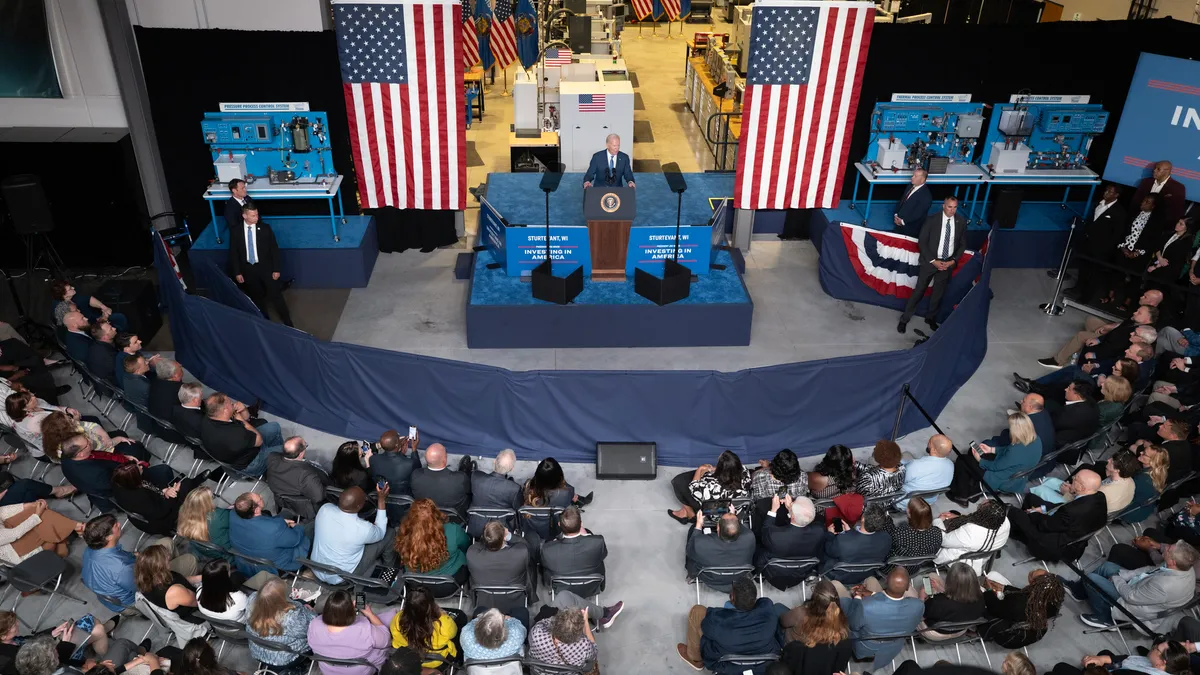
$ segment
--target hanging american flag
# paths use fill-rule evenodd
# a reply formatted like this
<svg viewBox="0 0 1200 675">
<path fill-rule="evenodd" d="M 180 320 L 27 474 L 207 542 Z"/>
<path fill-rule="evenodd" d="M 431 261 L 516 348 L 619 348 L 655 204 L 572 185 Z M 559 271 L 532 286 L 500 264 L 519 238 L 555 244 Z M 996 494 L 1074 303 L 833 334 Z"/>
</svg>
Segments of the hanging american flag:
<svg viewBox="0 0 1200 675">
<path fill-rule="evenodd" d="M 491 35 L 491 48 L 494 56 L 500 68 L 507 68 L 517 57 L 515 22 L 513 16 L 512 0 L 495 0 L 494 19 Z"/>
<path fill-rule="evenodd" d="M 553 48 L 545 50 L 545 66 L 555 66 L 570 65 L 572 62 L 572 51 L 568 48 Z"/>
<path fill-rule="evenodd" d="M 429 0 L 360 2 L 333 0 L 339 56 L 349 123 L 351 147 L 357 173 L 361 203 L 368 208 L 388 207 L 460 211 L 465 207 L 465 128 L 462 122 L 464 100 L 460 6 L 456 0 Z"/>
<path fill-rule="evenodd" d="M 461 8 L 463 20 L 461 25 L 462 45 L 461 53 L 464 70 L 469 70 L 480 63 L 478 36 L 474 23 L 470 0 L 461 0 Z"/>
<path fill-rule="evenodd" d="M 668 21 L 674 21 L 679 19 L 680 15 L 680 0 L 662 0 L 662 5 L 668 17 Z"/>
<path fill-rule="evenodd" d="M 838 205 L 844 169 L 875 12 L 874 3 L 837 0 L 760 0 L 755 3 L 748 72 L 742 106 L 742 126 L 735 183 L 735 206 L 745 209 L 830 208 Z"/>
<path fill-rule="evenodd" d="M 635 15 L 639 21 L 644 20 L 651 15 L 653 8 L 653 4 L 652 0 L 632 0 L 632 5 Z"/>
<path fill-rule="evenodd" d="M 578 98 L 578 111 L 582 113 L 585 112 L 605 112 L 605 107 L 606 103 L 605 99 L 606 95 L 602 94 L 580 94 Z"/>
</svg>

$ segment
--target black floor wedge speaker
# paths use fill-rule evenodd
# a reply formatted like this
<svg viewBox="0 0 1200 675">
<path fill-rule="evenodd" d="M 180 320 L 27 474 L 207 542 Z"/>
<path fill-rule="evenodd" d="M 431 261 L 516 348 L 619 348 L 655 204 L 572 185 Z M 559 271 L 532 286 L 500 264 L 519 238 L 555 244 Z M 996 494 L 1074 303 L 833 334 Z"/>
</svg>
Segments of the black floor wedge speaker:
<svg viewBox="0 0 1200 675">
<path fill-rule="evenodd" d="M 654 480 L 657 476 L 657 463 L 656 442 L 597 442 L 596 477 L 600 480 Z"/>
</svg>

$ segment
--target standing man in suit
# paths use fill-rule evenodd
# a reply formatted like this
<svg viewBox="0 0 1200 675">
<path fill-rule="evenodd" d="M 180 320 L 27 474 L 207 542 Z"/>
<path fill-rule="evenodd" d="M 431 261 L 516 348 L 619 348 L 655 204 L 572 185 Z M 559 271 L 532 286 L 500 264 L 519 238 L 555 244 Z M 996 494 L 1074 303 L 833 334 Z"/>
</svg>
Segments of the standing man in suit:
<svg viewBox="0 0 1200 675">
<path fill-rule="evenodd" d="M 454 471 L 448 468 L 446 450 L 443 445 L 436 443 L 427 448 L 425 458 L 426 466 L 412 472 L 411 477 L 412 495 L 414 500 L 429 499 L 439 508 L 455 510 L 465 523 L 467 511 L 471 504 L 471 484 L 470 477 L 462 471 Z"/>
<path fill-rule="evenodd" d="M 270 226 L 264 222 L 260 222 L 257 207 L 252 202 L 243 207 L 241 227 L 230 230 L 230 271 L 239 285 L 264 315 L 269 319 L 265 301 L 273 304 L 283 323 L 289 327 L 293 326 L 287 306 L 282 294 L 281 273 L 281 256 L 275 236 Z"/>
<path fill-rule="evenodd" d="M 1145 197 L 1150 194 L 1158 195 L 1158 209 L 1162 211 L 1162 221 L 1173 224 L 1183 217 L 1186 199 L 1186 189 L 1184 185 L 1171 177 L 1173 166 L 1169 161 L 1160 161 L 1154 164 L 1152 175 L 1142 180 L 1130 201 L 1131 210 L 1138 209 Z"/>
<path fill-rule="evenodd" d="M 587 531 L 582 525 L 581 513 L 577 507 L 571 506 L 565 509 L 560 517 L 560 528 L 561 534 L 558 538 L 544 543 L 541 547 L 540 558 L 542 566 L 546 574 L 546 585 L 550 585 L 552 576 L 566 576 L 605 575 L 605 566 L 604 561 L 608 553 L 604 537 Z M 577 587 L 572 589 L 578 596 L 587 597 L 599 594 L 604 588 L 604 582 L 586 587 Z M 754 550 L 751 536 L 751 554 Z"/>
<path fill-rule="evenodd" d="M 523 501 L 522 486 L 509 476 L 515 465 L 515 454 L 510 448 L 499 452 L 494 461 L 493 472 L 490 473 L 477 469 L 471 473 L 472 508 L 495 509 L 510 509 L 515 510 L 521 506 Z M 490 520 L 481 516 L 471 515 L 466 530 L 474 537 L 483 532 L 484 525 Z"/>
<path fill-rule="evenodd" d="M 932 199 L 929 189 L 925 184 L 928 176 L 926 169 L 914 169 L 911 179 L 911 184 L 900 200 L 893 219 L 897 232 L 911 236 L 919 236 L 920 224 L 926 220 Z"/>
<path fill-rule="evenodd" d="M 248 187 L 244 180 L 236 178 L 229 181 L 228 186 L 231 196 L 224 204 L 224 216 L 226 225 L 231 233 L 242 226 L 242 210 L 248 204 L 253 203 L 248 196 Z"/>
<path fill-rule="evenodd" d="M 731 512 L 722 515 L 717 523 L 715 532 L 708 535 L 705 531 L 703 511 L 697 511 L 695 526 L 689 530 L 685 552 L 685 567 L 688 578 L 695 578 L 701 569 L 712 567 L 732 567 L 752 565 L 756 547 L 755 538 L 750 530 L 742 525 L 735 513 Z M 728 591 L 730 586 L 711 585 L 715 590 Z"/>
<path fill-rule="evenodd" d="M 1106 186 L 1100 199 L 1085 221 L 1083 232 L 1084 236 L 1079 249 L 1081 253 L 1105 261 L 1111 261 L 1126 229 L 1128 218 L 1125 208 L 1119 204 L 1119 191 L 1116 185 L 1111 183 Z M 1074 290 L 1080 300 L 1088 303 L 1097 291 L 1100 281 L 1109 274 L 1109 269 L 1096 266 L 1091 261 L 1081 260 L 1079 267 L 1079 280 Z"/>
<path fill-rule="evenodd" d="M 932 284 L 933 289 L 926 315 L 926 322 L 932 330 L 937 328 L 937 317 L 943 295 L 952 275 L 954 267 L 965 249 L 967 223 L 966 219 L 956 214 L 958 199 L 952 196 L 945 199 L 940 213 L 929 216 L 925 221 L 918 238 L 920 260 L 917 283 L 897 327 L 898 333 L 905 333 L 907 325 L 927 288 Z"/>
<path fill-rule="evenodd" d="M 615 134 L 609 134 L 606 139 L 606 150 L 595 153 L 592 158 L 588 169 L 584 177 L 583 188 L 590 188 L 596 182 L 611 186 L 619 186 L 623 184 L 631 188 L 635 188 L 635 183 L 629 156 L 625 153 L 620 152 L 620 137 Z"/>
</svg>

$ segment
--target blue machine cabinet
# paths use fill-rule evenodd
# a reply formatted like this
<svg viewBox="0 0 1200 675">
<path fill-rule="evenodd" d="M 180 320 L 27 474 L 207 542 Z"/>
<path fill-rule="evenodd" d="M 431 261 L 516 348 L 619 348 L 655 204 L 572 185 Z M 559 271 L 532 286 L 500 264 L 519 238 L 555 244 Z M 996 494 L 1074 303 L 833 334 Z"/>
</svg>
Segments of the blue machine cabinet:
<svg viewBox="0 0 1200 675">
<path fill-rule="evenodd" d="M 249 197 L 254 200 L 291 199 L 323 199 L 327 202 L 333 238 L 339 242 L 338 223 L 346 223 L 340 189 L 343 179 L 334 169 L 326 113 L 309 110 L 308 103 L 220 103 L 220 112 L 206 112 L 200 126 L 204 140 L 212 155 L 215 178 L 202 196 L 209 204 L 217 241 L 221 242 L 220 232 L 216 225 L 216 202 L 229 199 L 228 182 L 236 178 L 246 180 Z M 306 217 L 274 215 L 271 221 Z"/>
</svg>

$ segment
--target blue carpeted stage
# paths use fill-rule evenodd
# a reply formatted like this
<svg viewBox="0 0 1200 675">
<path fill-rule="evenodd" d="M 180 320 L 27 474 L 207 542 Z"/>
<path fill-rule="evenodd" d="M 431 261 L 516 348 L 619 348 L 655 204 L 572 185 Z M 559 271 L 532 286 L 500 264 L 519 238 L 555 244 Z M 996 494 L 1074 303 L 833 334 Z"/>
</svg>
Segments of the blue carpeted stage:
<svg viewBox="0 0 1200 675">
<path fill-rule="evenodd" d="M 294 278 L 294 288 L 363 288 L 368 285 L 378 254 L 378 244 L 374 219 L 369 216 L 347 216 L 347 222 L 339 226 L 340 242 L 332 240 L 329 217 L 265 219 L 272 227 L 281 250 L 282 262 L 281 278 Z M 229 242 L 228 231 L 223 218 L 218 216 L 223 243 L 218 244 L 211 224 L 200 235 L 193 244 L 188 254 L 193 263 L 205 259 L 224 271 L 227 267 Z"/>
</svg>

